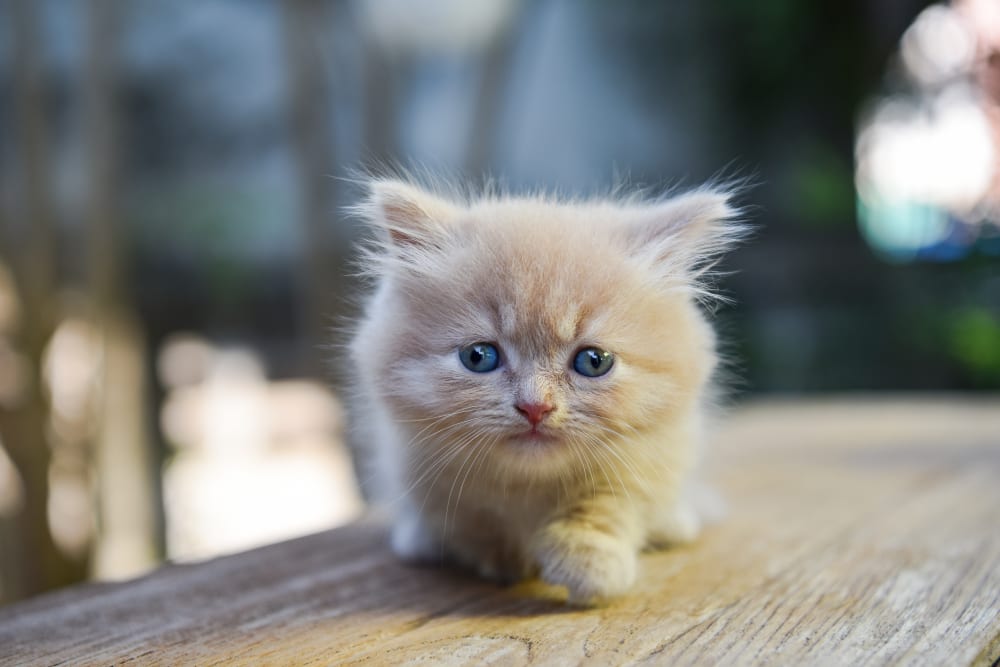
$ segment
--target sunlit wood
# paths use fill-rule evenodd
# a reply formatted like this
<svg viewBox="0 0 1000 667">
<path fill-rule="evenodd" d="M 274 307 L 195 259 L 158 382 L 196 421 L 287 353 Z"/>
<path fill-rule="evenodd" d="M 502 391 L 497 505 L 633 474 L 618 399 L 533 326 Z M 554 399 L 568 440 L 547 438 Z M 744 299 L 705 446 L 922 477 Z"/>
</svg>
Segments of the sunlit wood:
<svg viewBox="0 0 1000 667">
<path fill-rule="evenodd" d="M 973 399 L 863 399 L 765 403 L 736 411 L 716 437 L 710 475 L 727 494 L 731 515 L 691 546 L 644 556 L 641 579 L 633 595 L 600 609 L 567 608 L 559 591 L 531 583 L 505 589 L 446 570 L 409 568 L 398 563 L 386 549 L 384 527 L 373 521 L 192 566 L 169 567 L 129 584 L 82 587 L 0 609 L 0 663 L 112 664 L 132 659 L 143 664 L 396 664 L 416 661 L 425 664 L 861 664 L 990 664 L 1000 653 L 1000 538 L 996 520 L 1000 502 L 1000 398 Z"/>
</svg>

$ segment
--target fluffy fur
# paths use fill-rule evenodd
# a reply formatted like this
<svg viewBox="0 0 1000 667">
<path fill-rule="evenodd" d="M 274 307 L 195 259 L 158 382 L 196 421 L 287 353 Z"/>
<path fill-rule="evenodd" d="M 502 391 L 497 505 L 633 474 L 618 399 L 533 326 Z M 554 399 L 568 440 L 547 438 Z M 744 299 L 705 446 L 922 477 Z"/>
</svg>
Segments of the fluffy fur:
<svg viewBox="0 0 1000 667">
<path fill-rule="evenodd" d="M 548 583 L 567 587 L 571 601 L 588 603 L 622 594 L 635 582 L 639 550 L 694 539 L 702 520 L 690 501 L 690 476 L 697 454 L 709 381 L 717 362 L 714 335 L 697 302 L 708 293 L 701 276 L 741 233 L 725 193 L 707 188 L 652 203 L 628 198 L 576 202 L 537 196 L 440 197 L 406 182 L 375 179 L 359 212 L 378 232 L 364 262 L 376 284 L 350 347 L 358 382 L 355 421 L 367 434 L 394 518 L 392 546 L 403 559 L 434 560 L 446 555 L 488 577 L 510 581 L 537 574 Z M 496 344 L 502 365 L 493 372 L 475 373 L 462 366 L 458 350 L 479 341 Z M 616 360 L 608 375 L 588 378 L 572 369 L 575 353 L 590 345 L 612 352 Z M 553 408 L 534 429 L 517 404 L 546 403 Z"/>
</svg>

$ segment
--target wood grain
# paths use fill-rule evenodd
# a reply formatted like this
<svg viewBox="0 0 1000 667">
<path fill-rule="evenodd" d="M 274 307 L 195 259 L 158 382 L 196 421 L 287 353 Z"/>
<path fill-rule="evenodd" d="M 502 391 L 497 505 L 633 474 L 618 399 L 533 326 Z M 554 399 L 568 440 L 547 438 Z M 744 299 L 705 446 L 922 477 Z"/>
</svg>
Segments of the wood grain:
<svg viewBox="0 0 1000 667">
<path fill-rule="evenodd" d="M 1000 657 L 1000 399 L 864 399 L 756 404 L 736 411 L 716 436 L 709 471 L 731 503 L 730 515 L 692 546 L 646 556 L 636 593 L 605 608 L 588 610 L 565 607 L 558 591 L 533 582 L 503 589 L 451 571 L 403 567 L 386 551 L 384 527 L 372 521 L 200 564 L 166 567 L 145 578 L 124 584 L 83 586 L 0 609 L 0 664 L 204 664 L 553 664 L 826 664 L 989 665 Z"/>
</svg>

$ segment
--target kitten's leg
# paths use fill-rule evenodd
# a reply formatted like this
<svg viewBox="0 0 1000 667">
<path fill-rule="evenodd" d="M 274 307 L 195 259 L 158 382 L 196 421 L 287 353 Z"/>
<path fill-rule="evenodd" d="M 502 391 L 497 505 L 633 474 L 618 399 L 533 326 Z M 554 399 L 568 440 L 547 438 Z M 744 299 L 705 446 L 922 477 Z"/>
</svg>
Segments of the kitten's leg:
<svg viewBox="0 0 1000 667">
<path fill-rule="evenodd" d="M 532 540 L 529 549 L 532 557 L 537 561 L 542 579 L 548 583 L 568 587 L 570 603 L 584 604 L 617 596 L 627 591 L 635 582 L 637 571 L 637 553 L 642 541 L 642 532 L 636 508 L 630 503 L 612 496 L 597 495 L 579 503 L 542 527 Z"/>
<path fill-rule="evenodd" d="M 691 504 L 684 500 L 680 500 L 671 506 L 660 510 L 657 515 L 651 523 L 647 543 L 651 548 L 664 548 L 672 545 L 685 544 L 695 540 L 703 527 L 701 519 Z"/>
<path fill-rule="evenodd" d="M 522 546 L 515 536 L 508 531 L 503 516 L 494 511 L 466 506 L 457 510 L 445 538 L 449 554 L 458 563 L 476 572 L 479 576 L 504 584 L 510 584 L 525 578 L 529 573 Z"/>
<path fill-rule="evenodd" d="M 512 543 L 508 538 L 498 532 L 492 531 L 487 535 L 479 526 L 476 530 L 468 530 L 457 534 L 450 540 L 451 554 L 463 565 L 473 570 L 481 577 L 503 584 L 512 584 L 527 577 L 530 573 L 528 566 L 516 544 Z"/>
<path fill-rule="evenodd" d="M 684 490 L 676 501 L 661 508 L 652 515 L 647 543 L 651 548 L 660 548 L 672 545 L 689 543 L 698 536 L 705 525 L 718 521 L 725 513 L 725 503 L 718 493 L 706 485 L 693 481 Z"/>
<path fill-rule="evenodd" d="M 440 563 L 444 557 L 472 570 L 484 578 L 507 584 L 517 582 L 531 573 L 518 548 L 497 530 L 497 519 L 476 521 L 479 516 L 465 517 L 458 515 L 452 522 L 445 541 L 433 526 L 433 516 L 430 520 L 413 508 L 405 506 L 397 516 L 391 534 L 392 551 L 403 560 L 420 563 Z"/>
<path fill-rule="evenodd" d="M 441 542 L 422 516 L 415 508 L 404 506 L 396 516 L 391 533 L 391 548 L 398 557 L 404 560 L 416 562 L 430 562 L 440 558 L 442 553 Z"/>
</svg>

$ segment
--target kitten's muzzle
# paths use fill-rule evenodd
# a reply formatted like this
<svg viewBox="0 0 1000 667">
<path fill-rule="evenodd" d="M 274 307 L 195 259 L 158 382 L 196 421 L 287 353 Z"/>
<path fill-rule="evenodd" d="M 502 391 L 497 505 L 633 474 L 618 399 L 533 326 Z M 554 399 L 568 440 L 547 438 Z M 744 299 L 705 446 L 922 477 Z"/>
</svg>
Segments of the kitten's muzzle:
<svg viewBox="0 0 1000 667">
<path fill-rule="evenodd" d="M 546 402 L 518 402 L 515 407 L 522 416 L 524 416 L 533 427 L 536 426 L 544 420 L 548 414 L 553 411 L 554 406 Z"/>
</svg>

